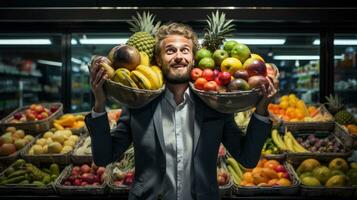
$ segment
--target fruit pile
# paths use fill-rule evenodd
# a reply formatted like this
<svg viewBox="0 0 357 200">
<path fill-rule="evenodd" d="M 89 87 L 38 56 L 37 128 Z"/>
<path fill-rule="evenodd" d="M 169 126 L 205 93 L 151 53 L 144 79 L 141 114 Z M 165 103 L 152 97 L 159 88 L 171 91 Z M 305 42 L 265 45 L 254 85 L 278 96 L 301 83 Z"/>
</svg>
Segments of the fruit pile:
<svg viewBox="0 0 357 200">
<path fill-rule="evenodd" d="M 77 129 L 81 128 L 85 126 L 84 117 L 84 116 L 80 114 L 79 115 L 67 114 L 63 114 L 59 119 L 55 120 L 54 121 L 53 125 L 57 130 L 72 129 Z"/>
<path fill-rule="evenodd" d="M 6 131 L 0 138 L 0 156 L 7 156 L 12 154 L 26 146 L 29 142 L 30 142 L 35 138 L 31 135 L 26 135 L 24 131 L 19 129 L 17 131 L 15 127 L 9 127 L 4 131 Z"/>
<path fill-rule="evenodd" d="M 29 155 L 50 154 L 64 154 L 72 151 L 79 140 L 79 136 L 71 134 L 73 133 L 69 130 L 58 130 L 54 132 L 48 131 L 43 134 L 42 138 L 37 139 L 34 145 L 29 149 L 28 153 Z"/>
<path fill-rule="evenodd" d="M 286 131 L 284 135 L 282 136 L 280 136 L 280 135 L 276 129 L 273 129 L 271 133 L 271 137 L 276 146 L 283 152 L 288 151 L 286 152 L 299 153 L 303 153 L 310 152 L 302 146 L 295 138 L 290 131 Z"/>
<path fill-rule="evenodd" d="M 70 175 L 62 180 L 61 184 L 67 186 L 99 186 L 103 184 L 104 183 L 105 175 L 105 168 L 103 167 L 97 167 L 97 166 L 93 164 L 90 167 L 88 164 L 84 164 L 80 166 L 72 166 Z"/>
<path fill-rule="evenodd" d="M 294 94 L 289 94 L 291 95 L 285 95 L 280 98 L 278 103 L 276 104 L 270 103 L 268 107 L 269 112 L 273 114 L 273 115 L 283 119 L 284 121 L 293 122 L 300 122 L 305 121 L 303 122 L 320 121 L 327 121 L 332 120 L 331 115 L 327 112 L 322 112 L 321 107 L 319 108 L 314 107 L 316 106 L 307 106 L 304 101 L 300 99 Z"/>
<path fill-rule="evenodd" d="M 31 121 L 36 121 L 45 119 L 50 116 L 58 110 L 58 106 L 56 105 L 51 105 L 50 108 L 45 108 L 43 105 L 39 104 L 31 104 L 29 108 L 24 111 L 18 112 L 15 113 L 11 119 L 9 119 L 9 123 L 21 123 Z"/>
<path fill-rule="evenodd" d="M 228 41 L 224 43 L 224 49 L 216 49 L 212 55 L 210 50 L 203 48 L 198 51 L 195 56 L 196 63 L 199 65 L 191 71 L 191 78 L 194 83 L 194 87 L 199 90 L 210 91 L 230 92 L 235 91 L 244 91 L 259 87 L 264 84 L 269 88 L 269 84 L 267 80 L 267 76 L 275 77 L 278 72 L 276 67 L 270 64 L 266 63 L 262 57 L 256 54 L 252 54 L 246 45 L 233 41 Z"/>
<path fill-rule="evenodd" d="M 134 180 L 135 169 L 134 168 L 134 149 L 135 148 L 131 147 L 124 153 L 122 160 L 119 162 L 114 163 L 113 169 L 112 171 L 113 177 L 112 175 L 113 180 L 113 184 L 118 187 L 130 187 L 132 184 Z"/>
<path fill-rule="evenodd" d="M 60 173 L 60 169 L 58 165 L 53 163 L 47 168 L 41 168 L 41 169 L 30 163 L 26 163 L 24 159 L 19 159 L 14 162 L 11 166 L 4 171 L 4 176 L 0 177 L 0 185 L 12 184 L 23 185 L 27 185 L 31 184 L 37 187 L 42 187 L 56 180 Z"/>
<path fill-rule="evenodd" d="M 274 142 L 270 136 L 269 139 L 268 137 L 264 144 L 261 152 L 263 156 L 264 155 L 277 154 L 283 153 Z"/>
<path fill-rule="evenodd" d="M 336 158 L 330 161 L 327 165 L 323 165 L 316 159 L 311 158 L 303 161 L 298 167 L 296 171 L 303 185 L 310 186 L 318 186 L 335 187 L 339 187 L 351 185 L 357 185 L 357 162 L 350 163 L 350 167 L 347 162 L 347 161 L 342 158 Z"/>
<path fill-rule="evenodd" d="M 76 150 L 74 153 L 76 155 L 92 155 L 91 144 L 91 137 L 87 136 L 81 146 L 77 149 Z"/>
<path fill-rule="evenodd" d="M 339 142 L 335 136 L 331 135 L 327 137 L 323 138 L 319 138 L 317 137 L 313 134 L 309 134 L 309 135 L 302 137 L 297 137 L 297 141 L 305 148 L 314 153 L 316 152 L 319 153 L 336 153 L 340 152 L 342 153 L 346 151 L 342 144 Z"/>
</svg>

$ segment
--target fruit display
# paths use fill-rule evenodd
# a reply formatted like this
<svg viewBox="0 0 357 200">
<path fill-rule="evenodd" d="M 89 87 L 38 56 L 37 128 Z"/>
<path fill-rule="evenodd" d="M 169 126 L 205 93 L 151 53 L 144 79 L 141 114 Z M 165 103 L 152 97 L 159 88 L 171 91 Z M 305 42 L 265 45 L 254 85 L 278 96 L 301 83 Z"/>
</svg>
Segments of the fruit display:
<svg viewBox="0 0 357 200">
<path fill-rule="evenodd" d="M 355 185 L 357 184 L 357 163 L 353 162 L 349 164 L 345 159 L 341 158 L 335 158 L 325 164 L 313 158 L 309 158 L 300 163 L 296 169 L 296 173 L 304 186 L 314 187 L 318 186 L 333 187 L 339 187 Z"/>
<path fill-rule="evenodd" d="M 84 142 L 75 150 L 74 155 L 86 156 L 91 155 L 92 155 L 91 144 L 91 137 L 87 136 L 84 140 Z"/>
<path fill-rule="evenodd" d="M 296 139 L 299 143 L 301 145 L 306 149 L 313 153 L 342 153 L 346 152 L 346 150 L 342 144 L 334 135 L 330 135 L 326 137 L 322 138 L 316 137 L 315 134 L 305 134 L 307 135 L 297 137 Z"/>
<path fill-rule="evenodd" d="M 18 129 L 17 131 L 15 127 L 9 127 L 5 129 L 5 133 L 1 135 L 0 140 L 0 158 L 3 156 L 8 156 L 23 148 L 32 141 L 33 141 L 34 137 L 31 135 L 25 134 L 24 130 Z"/>
<path fill-rule="evenodd" d="M 243 173 L 248 170 L 238 162 L 232 157 L 231 156 L 227 156 L 226 162 L 228 171 L 229 173 L 232 178 L 232 180 L 235 185 L 239 185 L 241 182 L 243 178 Z"/>
<path fill-rule="evenodd" d="M 333 119 L 330 113 L 324 111 L 322 107 L 307 106 L 304 101 L 300 99 L 294 94 L 285 95 L 280 98 L 277 104 L 272 104 L 274 103 L 269 104 L 268 109 L 270 113 L 277 117 L 281 118 L 287 122 L 321 122 L 330 121 Z"/>
<path fill-rule="evenodd" d="M 261 151 L 262 155 L 265 156 L 273 154 L 278 154 L 285 153 L 276 145 L 271 137 L 269 137 L 265 142 Z"/>
<path fill-rule="evenodd" d="M 53 125 L 57 130 L 72 129 L 79 129 L 85 126 L 84 117 L 84 115 L 80 114 L 76 115 L 72 114 L 63 114 L 59 119 L 55 120 L 54 119 Z"/>
<path fill-rule="evenodd" d="M 79 141 L 79 136 L 75 135 L 73 135 L 71 130 L 58 130 L 54 132 L 48 131 L 43 134 L 41 138 L 38 138 L 35 142 L 30 148 L 28 152 L 28 155 L 54 154 L 66 154 L 72 151 L 76 145 Z"/>
<path fill-rule="evenodd" d="M 7 185 L 11 184 L 13 186 L 19 185 L 23 185 L 37 187 L 44 187 L 56 180 L 60 173 L 60 167 L 55 163 L 50 164 L 48 168 L 44 167 L 40 168 L 30 163 L 26 163 L 26 161 L 22 159 L 18 159 L 1 174 L 0 179 L 0 187 L 3 185 Z"/>
<path fill-rule="evenodd" d="M 271 133 L 271 137 L 275 145 L 283 152 L 300 153 L 305 153 L 310 152 L 298 142 L 290 131 L 286 131 L 283 136 L 280 135 L 278 131 L 279 130 L 273 129 Z"/>
<path fill-rule="evenodd" d="M 111 168 L 112 170 L 111 183 L 116 187 L 122 187 L 129 188 L 132 184 L 134 180 L 135 169 L 134 156 L 134 149 L 135 148 L 131 147 L 124 153 L 122 160 L 119 162 L 115 162 Z"/>
<path fill-rule="evenodd" d="M 13 116 L 8 119 L 8 123 L 20 123 L 37 121 L 46 119 L 47 118 L 57 111 L 59 108 L 58 106 L 54 104 L 49 107 L 48 108 L 43 105 L 39 104 L 31 104 L 26 110 L 20 111 L 13 114 Z"/>
<path fill-rule="evenodd" d="M 356 121 L 352 113 L 348 112 L 345 107 L 346 106 L 341 103 L 341 99 L 338 95 L 334 96 L 330 95 L 329 97 L 326 97 L 327 102 L 326 105 L 327 108 L 332 115 L 333 113 L 336 122 L 342 125 L 346 125 L 355 124 L 356 122 Z"/>
<path fill-rule="evenodd" d="M 93 164 L 91 165 L 85 164 L 80 165 L 82 166 L 70 166 L 69 168 L 70 170 L 68 174 L 65 174 L 68 176 L 63 177 L 60 184 L 64 186 L 76 186 L 80 187 L 93 186 L 99 186 L 103 184 L 104 184 L 105 176 L 105 167 L 99 167 Z"/>
</svg>

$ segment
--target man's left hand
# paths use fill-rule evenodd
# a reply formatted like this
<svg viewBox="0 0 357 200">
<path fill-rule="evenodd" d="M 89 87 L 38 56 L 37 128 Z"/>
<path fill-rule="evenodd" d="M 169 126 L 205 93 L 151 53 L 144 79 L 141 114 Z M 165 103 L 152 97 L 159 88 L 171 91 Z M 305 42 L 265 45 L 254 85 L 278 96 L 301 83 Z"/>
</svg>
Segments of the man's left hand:
<svg viewBox="0 0 357 200">
<path fill-rule="evenodd" d="M 278 82 L 277 78 L 273 78 L 269 76 L 267 76 L 267 79 L 269 83 L 269 87 L 267 89 L 264 83 L 261 87 L 262 95 L 262 97 L 256 106 L 256 113 L 263 116 L 268 116 L 268 106 L 271 101 L 272 98 L 274 97 L 278 90 Z"/>
</svg>

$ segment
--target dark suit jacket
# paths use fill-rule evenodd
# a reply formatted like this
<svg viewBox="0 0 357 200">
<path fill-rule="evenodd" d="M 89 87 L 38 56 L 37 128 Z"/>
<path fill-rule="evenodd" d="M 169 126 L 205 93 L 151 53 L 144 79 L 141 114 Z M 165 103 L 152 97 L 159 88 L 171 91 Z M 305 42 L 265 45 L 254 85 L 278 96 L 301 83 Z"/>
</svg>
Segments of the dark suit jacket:
<svg viewBox="0 0 357 200">
<path fill-rule="evenodd" d="M 91 136 L 93 157 L 94 161 L 97 165 L 106 165 L 114 161 L 118 160 L 132 142 L 135 150 L 135 180 L 129 195 L 129 199 L 157 199 L 159 190 L 166 170 L 165 151 L 165 144 L 163 140 L 163 130 L 161 116 L 161 107 L 158 106 L 164 95 L 162 95 L 147 105 L 139 109 L 131 109 L 123 108 L 121 117 L 118 121 L 116 128 L 110 132 L 107 115 L 105 115 L 92 119 L 91 114 L 87 115 L 85 121 Z M 261 149 L 265 141 L 271 130 L 271 124 L 264 123 L 253 116 L 248 126 L 246 136 L 242 136 L 242 133 L 235 123 L 233 114 L 223 114 L 213 110 L 205 105 L 197 96 L 194 95 L 195 108 L 193 162 L 193 181 L 192 196 L 198 200 L 215 200 L 219 199 L 219 191 L 217 183 L 216 166 L 218 151 L 221 142 L 235 159 L 248 168 L 255 167 L 260 157 Z"/>
</svg>

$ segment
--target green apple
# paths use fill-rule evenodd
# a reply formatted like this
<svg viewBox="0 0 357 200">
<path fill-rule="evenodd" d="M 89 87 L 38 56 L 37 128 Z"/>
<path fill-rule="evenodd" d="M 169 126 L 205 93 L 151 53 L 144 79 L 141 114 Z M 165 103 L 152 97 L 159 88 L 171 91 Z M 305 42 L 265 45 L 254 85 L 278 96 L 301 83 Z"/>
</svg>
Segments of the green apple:
<svg viewBox="0 0 357 200">
<path fill-rule="evenodd" d="M 213 58 L 216 65 L 220 66 L 224 59 L 228 58 L 229 56 L 227 52 L 227 51 L 220 49 L 216 50 L 213 54 L 212 58 Z"/>
<path fill-rule="evenodd" d="M 198 50 L 195 56 L 195 59 L 197 63 L 202 59 L 204 58 L 211 57 L 212 55 L 212 53 L 208 50 L 204 48 L 203 48 L 199 50 Z"/>
<path fill-rule="evenodd" d="M 215 68 L 215 64 L 214 60 L 210 57 L 205 57 L 201 59 L 198 64 L 198 67 L 202 69 L 202 70 L 208 68 L 213 70 Z"/>
<path fill-rule="evenodd" d="M 251 53 L 249 48 L 244 44 L 239 43 L 235 46 L 234 46 L 230 53 L 232 58 L 233 57 L 239 59 L 243 64 L 247 58 L 249 58 Z"/>
<path fill-rule="evenodd" d="M 235 46 L 239 43 L 233 40 L 229 40 L 231 41 L 227 41 L 225 42 L 223 47 L 225 51 L 230 52 L 233 48 Z"/>
</svg>

